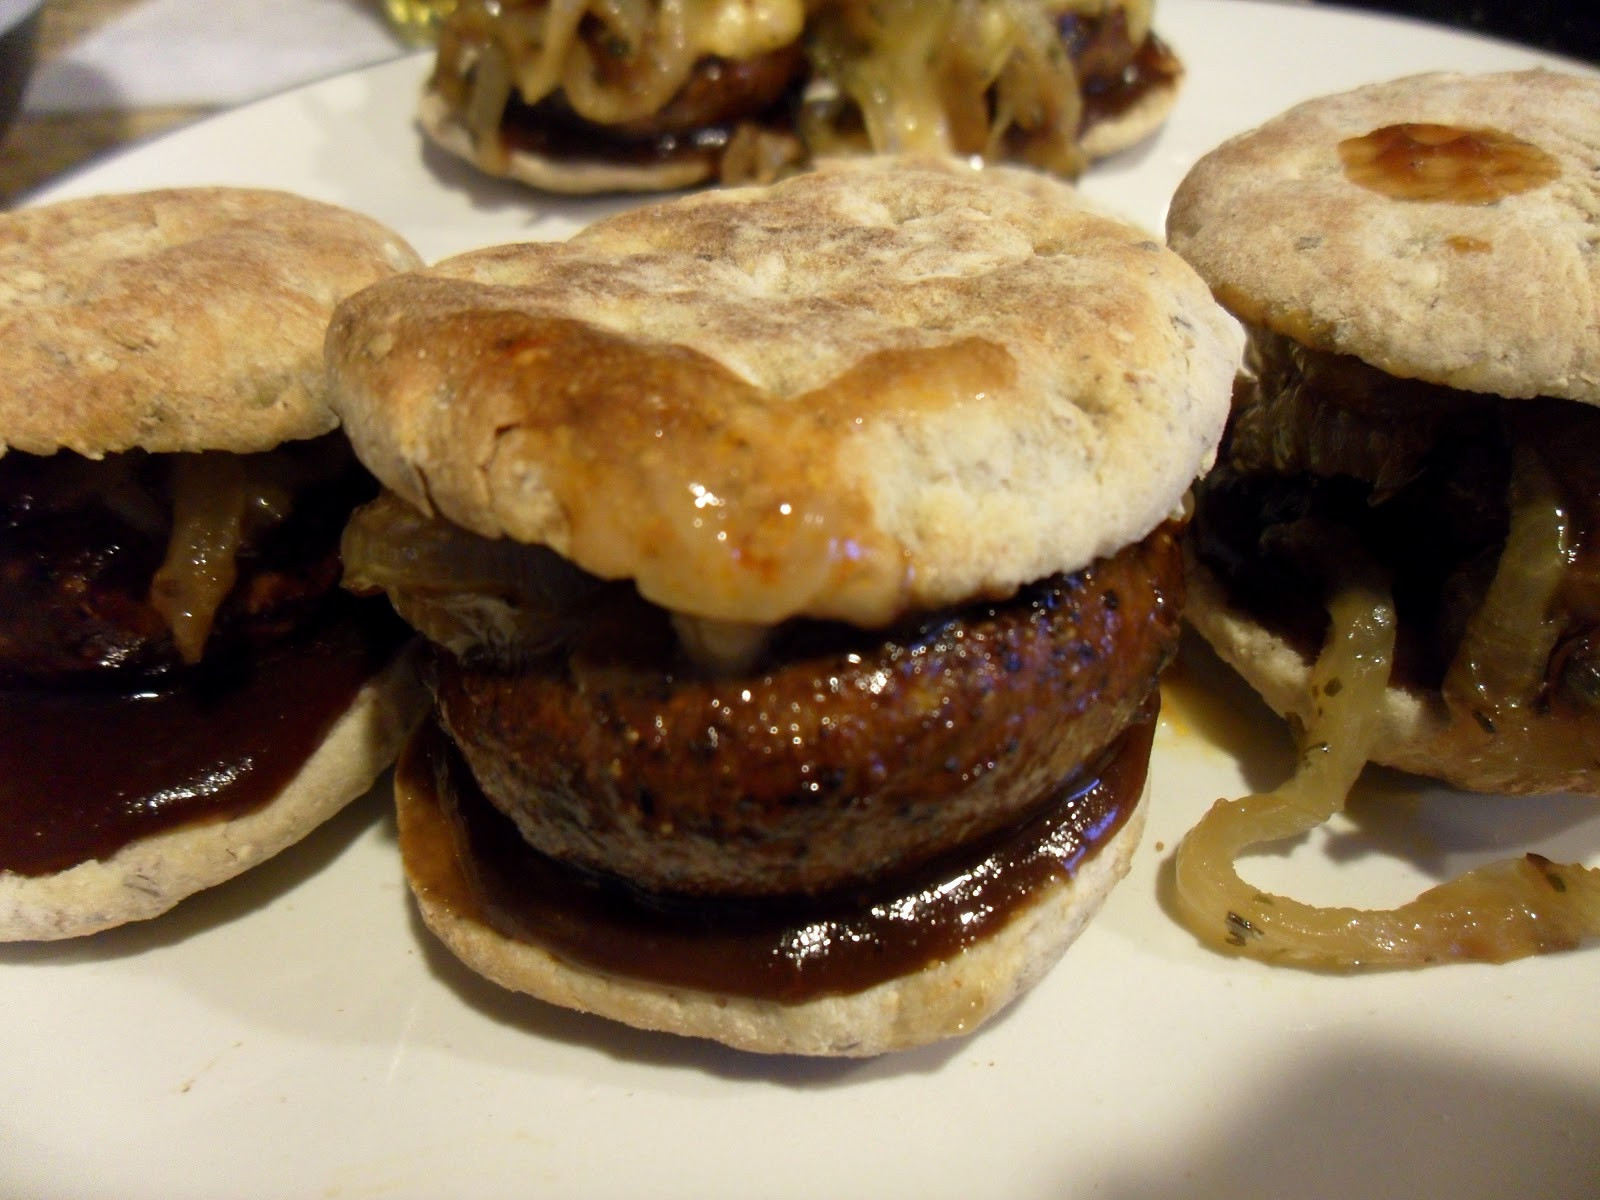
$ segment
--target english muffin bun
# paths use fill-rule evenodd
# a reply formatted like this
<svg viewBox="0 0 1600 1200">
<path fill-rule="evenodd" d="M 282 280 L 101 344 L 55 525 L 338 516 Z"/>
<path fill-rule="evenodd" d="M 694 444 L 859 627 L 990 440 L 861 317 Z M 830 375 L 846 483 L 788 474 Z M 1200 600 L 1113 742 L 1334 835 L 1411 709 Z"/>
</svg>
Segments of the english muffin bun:
<svg viewBox="0 0 1600 1200">
<path fill-rule="evenodd" d="M 1600 81 L 1540 70 L 1479 76 L 1432 73 L 1308 102 L 1207 154 L 1178 188 L 1169 213 L 1169 240 L 1249 329 L 1252 343 L 1219 466 L 1200 492 L 1194 526 L 1198 581 L 1190 619 L 1280 712 L 1309 714 L 1306 678 L 1324 630 L 1323 602 L 1357 571 L 1386 578 L 1397 606 L 1399 639 L 1376 760 L 1485 792 L 1600 791 L 1600 541 L 1600 482 L 1593 452 L 1600 443 L 1600 266 L 1593 215 L 1600 210 Z"/>
<path fill-rule="evenodd" d="M 429 639 L 439 729 L 414 745 L 398 778 L 402 853 L 425 920 L 468 965 L 513 989 L 629 1023 L 771 1052 L 871 1055 L 971 1030 L 1041 975 L 1097 907 L 1136 845 L 1157 675 L 1174 650 L 1181 580 L 1174 512 L 1214 451 L 1238 348 L 1237 333 L 1184 264 L 1145 233 L 1086 209 L 1070 188 L 1029 172 L 856 158 L 762 189 L 712 192 L 607 218 L 562 243 L 491 247 L 367 289 L 341 305 L 329 330 L 328 363 L 344 428 L 389 493 L 354 517 L 344 545 L 352 584 L 382 588 Z"/>
<path fill-rule="evenodd" d="M 406 638 L 384 611 L 341 594 L 337 545 L 345 514 L 376 489 L 340 436 L 321 381 L 321 341 L 335 303 L 357 289 L 420 263 L 402 239 L 365 216 L 282 192 L 211 188 L 95 196 L 0 215 L 0 320 L 9 360 L 0 388 L 0 743 L 0 940 L 72 937 L 158 914 L 291 844 L 372 785 L 418 717 L 421 689 L 399 650 Z"/>
<path fill-rule="evenodd" d="M 1152 0 L 1032 0 L 995 6 L 958 2 L 817 5 L 784 0 L 680 6 L 551 5 L 542 0 L 465 0 L 443 21 L 435 67 L 419 105 L 420 126 L 434 143 L 486 171 L 554 192 L 658 191 L 707 183 L 769 182 L 823 157 L 852 153 L 943 154 L 1025 162 L 1071 177 L 1094 160 L 1133 145 L 1159 128 L 1176 99 L 1183 65 L 1151 30 Z"/>
</svg>

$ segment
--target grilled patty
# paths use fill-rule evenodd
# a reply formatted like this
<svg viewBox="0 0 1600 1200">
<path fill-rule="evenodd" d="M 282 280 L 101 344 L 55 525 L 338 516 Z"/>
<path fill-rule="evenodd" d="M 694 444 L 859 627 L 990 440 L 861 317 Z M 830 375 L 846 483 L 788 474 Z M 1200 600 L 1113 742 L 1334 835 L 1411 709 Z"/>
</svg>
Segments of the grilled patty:
<svg viewBox="0 0 1600 1200">
<path fill-rule="evenodd" d="M 780 628 L 764 664 L 742 673 L 711 676 L 692 669 L 675 646 L 665 614 L 620 591 L 596 611 L 575 646 L 516 671 L 437 655 L 437 687 L 441 717 L 486 794 L 535 848 L 556 858 L 665 894 L 747 896 L 817 893 L 890 875 L 1029 815 L 1106 746 L 1142 707 L 1176 645 L 1182 582 L 1174 529 L 1163 528 L 1133 547 L 1076 573 L 1036 582 L 1008 600 L 933 615 L 884 635 L 826 623 L 795 622 Z"/>
</svg>

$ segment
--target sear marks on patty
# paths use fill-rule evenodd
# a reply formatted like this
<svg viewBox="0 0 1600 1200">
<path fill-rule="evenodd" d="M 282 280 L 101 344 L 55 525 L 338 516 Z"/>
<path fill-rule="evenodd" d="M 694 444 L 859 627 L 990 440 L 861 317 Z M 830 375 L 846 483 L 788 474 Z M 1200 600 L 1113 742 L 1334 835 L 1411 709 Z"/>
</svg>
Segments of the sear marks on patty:
<svg viewBox="0 0 1600 1200">
<path fill-rule="evenodd" d="M 1182 581 L 1175 531 L 1165 527 L 1137 545 L 1074 574 L 1037 582 L 1009 600 L 942 613 L 884 636 L 830 624 L 798 622 L 780 628 L 765 665 L 742 674 L 708 677 L 688 669 L 671 640 L 665 615 L 626 592 L 592 623 L 580 644 L 519 674 L 436 656 L 440 715 L 487 795 L 544 854 L 660 893 L 743 896 L 819 893 L 896 873 L 1029 815 L 1134 719 L 1176 648 Z"/>
</svg>

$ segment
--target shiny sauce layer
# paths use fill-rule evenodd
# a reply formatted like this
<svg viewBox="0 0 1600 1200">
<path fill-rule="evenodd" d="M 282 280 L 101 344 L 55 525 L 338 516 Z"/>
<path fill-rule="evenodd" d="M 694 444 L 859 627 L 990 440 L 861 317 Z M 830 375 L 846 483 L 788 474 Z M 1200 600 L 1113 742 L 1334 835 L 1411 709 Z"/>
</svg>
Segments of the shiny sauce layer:
<svg viewBox="0 0 1600 1200">
<path fill-rule="evenodd" d="M 1405 123 L 1382 127 L 1339 142 L 1338 151 L 1345 174 L 1351 182 L 1392 199 L 1404 201 L 1429 201 L 1468 205 L 1485 205 L 1538 188 L 1560 177 L 1560 163 L 1546 151 L 1506 132 L 1489 128 L 1470 129 L 1441 124 Z"/>
<path fill-rule="evenodd" d="M 342 606 L 340 618 L 226 670 L 186 673 L 176 682 L 154 682 L 148 689 L 129 692 L 89 689 L 0 689 L 0 870 L 38 877 L 112 854 L 133 840 L 192 823 L 237 817 L 266 804 L 292 779 L 366 681 L 391 657 L 398 645 L 398 627 L 386 619 L 386 607 Z"/>
<path fill-rule="evenodd" d="M 948 958 L 1004 926 L 1043 886 L 1069 880 L 1123 825 L 1142 795 L 1155 723 L 1155 700 L 1091 770 L 1063 785 L 1031 818 L 913 873 L 863 890 L 796 899 L 727 902 L 646 894 L 619 881 L 572 869 L 533 850 L 485 799 L 449 739 L 434 726 L 412 742 L 398 769 L 397 785 L 417 802 L 404 804 L 400 843 L 414 887 L 461 917 L 487 923 L 504 934 L 596 969 L 668 985 L 788 1002 L 856 992 Z"/>
<path fill-rule="evenodd" d="M 1081 131 L 1121 117 L 1157 89 L 1173 85 L 1183 76 L 1183 66 L 1176 53 L 1152 32 L 1130 54 L 1125 64 L 1118 68 L 1099 72 L 1080 68 L 1084 107 L 1081 119 Z"/>
</svg>

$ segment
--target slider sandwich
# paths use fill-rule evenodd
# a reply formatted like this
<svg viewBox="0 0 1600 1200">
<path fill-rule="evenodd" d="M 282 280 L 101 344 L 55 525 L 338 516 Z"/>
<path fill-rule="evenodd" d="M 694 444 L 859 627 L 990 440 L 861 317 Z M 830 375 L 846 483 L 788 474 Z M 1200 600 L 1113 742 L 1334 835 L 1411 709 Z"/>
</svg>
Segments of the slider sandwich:
<svg viewBox="0 0 1600 1200">
<path fill-rule="evenodd" d="M 405 637 L 384 606 L 361 605 L 339 588 L 338 538 L 349 510 L 377 490 L 341 438 L 322 389 L 321 342 L 334 304 L 352 291 L 419 264 L 411 249 L 372 219 L 280 192 L 208 188 L 90 197 L 0 215 L 0 336 L 7 364 L 0 380 L 0 940 L 74 937 L 157 914 L 292 844 L 370 786 L 418 715 L 422 692 L 399 650 Z"/>
<path fill-rule="evenodd" d="M 1208 821 L 1179 854 L 1179 876 L 1202 936 L 1244 952 L 1316 965 L 1386 964 L 1468 957 L 1500 959 L 1568 945 L 1600 928 L 1600 873 L 1529 858 L 1471 875 L 1391 914 L 1309 909 L 1223 887 L 1231 854 L 1255 841 L 1288 836 L 1336 811 L 1364 761 L 1379 762 L 1487 793 L 1600 792 L 1600 90 L 1600 81 L 1539 70 L 1479 76 L 1434 73 L 1310 101 L 1211 152 L 1184 179 L 1169 210 L 1169 238 L 1249 331 L 1249 350 L 1219 464 L 1199 489 L 1192 529 L 1195 571 L 1188 617 L 1225 660 L 1302 730 L 1306 760 L 1293 786 L 1306 821 L 1276 823 L 1265 805 L 1236 827 L 1231 850 L 1221 831 L 1244 810 Z"/>
<path fill-rule="evenodd" d="M 436 61 L 418 110 L 422 128 L 434 142 L 487 172 L 556 192 L 657 191 L 708 183 L 768 182 L 821 157 L 863 153 L 940 154 L 1028 163 L 1070 178 L 1092 160 L 1135 144 L 1160 127 L 1176 98 L 1183 66 L 1151 29 L 1152 0 L 714 0 L 462 0 L 441 27 Z"/>
<path fill-rule="evenodd" d="M 1124 872 L 1139 835 L 1158 674 L 1175 649 L 1182 579 L 1175 513 L 1218 440 L 1238 350 L 1235 329 L 1184 264 L 1145 233 L 1087 210 L 1068 186 L 1022 170 L 856 158 L 762 189 L 708 192 L 602 220 L 565 242 L 487 248 L 369 288 L 341 305 L 329 330 L 328 365 L 346 431 L 387 491 L 355 516 L 344 540 L 349 586 L 383 589 L 428 640 L 438 720 L 411 743 L 396 774 L 402 855 L 425 922 L 468 966 L 507 987 L 631 1024 L 769 1052 L 864 1056 L 970 1031 L 1042 975 Z"/>
</svg>

